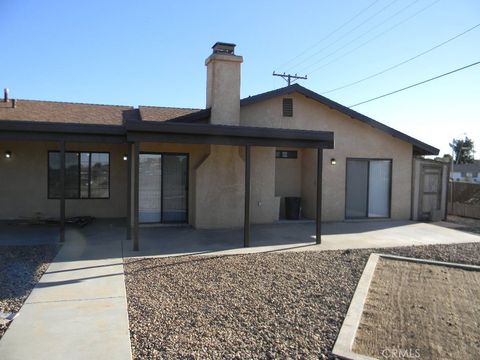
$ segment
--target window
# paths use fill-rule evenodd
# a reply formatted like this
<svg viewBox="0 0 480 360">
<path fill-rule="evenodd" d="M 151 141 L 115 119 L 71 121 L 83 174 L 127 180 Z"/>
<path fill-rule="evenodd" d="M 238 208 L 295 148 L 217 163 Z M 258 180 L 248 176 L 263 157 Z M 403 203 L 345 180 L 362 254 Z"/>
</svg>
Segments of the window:
<svg viewBox="0 0 480 360">
<path fill-rule="evenodd" d="M 276 158 L 289 159 L 296 159 L 297 157 L 297 151 L 291 150 L 277 150 L 276 153 Z"/>
<path fill-rule="evenodd" d="M 346 190 L 346 218 L 386 218 L 390 216 L 391 169 L 392 165 L 392 160 L 347 159 Z"/>
<path fill-rule="evenodd" d="M 65 152 L 65 198 L 70 199 L 108 199 L 110 196 L 110 153 L 83 152 Z M 48 154 L 48 198 L 52 199 L 56 199 L 60 198 L 61 191 L 60 174 L 61 169 L 60 158 L 60 152 L 51 150 Z"/>
<path fill-rule="evenodd" d="M 286 117 L 292 117 L 293 115 L 293 99 L 291 98 L 284 98 L 283 101 L 283 116 Z"/>
</svg>

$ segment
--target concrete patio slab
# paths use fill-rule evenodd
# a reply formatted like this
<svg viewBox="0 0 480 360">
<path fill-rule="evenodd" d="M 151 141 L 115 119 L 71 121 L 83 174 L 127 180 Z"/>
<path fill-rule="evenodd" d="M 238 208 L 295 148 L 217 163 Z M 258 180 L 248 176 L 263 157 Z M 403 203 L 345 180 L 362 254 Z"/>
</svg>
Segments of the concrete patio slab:
<svg viewBox="0 0 480 360">
<path fill-rule="evenodd" d="M 27 359 L 131 359 L 131 350 L 129 332 L 126 294 L 124 279 L 121 238 L 125 236 L 124 228 L 109 222 L 99 222 L 84 229 L 68 229 L 66 236 L 67 240 L 45 274 L 27 299 L 19 314 L 0 341 L 0 350 L 1 358 L 10 360 Z"/>
<path fill-rule="evenodd" d="M 196 230 L 192 228 L 150 227 L 140 229 L 140 251 L 132 251 L 132 241 L 124 240 L 124 257 L 177 256 L 193 254 L 206 255 L 227 255 L 277 251 L 313 251 L 388 247 L 463 243 L 480 241 L 480 236 L 444 227 L 441 223 L 421 223 L 410 221 L 370 221 L 362 222 L 327 223 L 322 225 L 323 229 L 322 242 L 319 246 L 315 244 L 315 222 L 288 223 L 284 222 L 270 225 L 253 225 L 251 233 L 251 247 L 243 249 L 243 230 Z"/>
</svg>

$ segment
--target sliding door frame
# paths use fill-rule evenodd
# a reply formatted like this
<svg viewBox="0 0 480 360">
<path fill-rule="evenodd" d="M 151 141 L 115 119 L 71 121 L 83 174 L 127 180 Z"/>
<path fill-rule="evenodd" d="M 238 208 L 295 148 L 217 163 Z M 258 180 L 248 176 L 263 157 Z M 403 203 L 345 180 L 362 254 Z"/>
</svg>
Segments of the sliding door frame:
<svg viewBox="0 0 480 360">
<path fill-rule="evenodd" d="M 143 151 L 139 153 L 139 158 L 142 154 L 147 155 L 161 155 L 161 176 L 160 197 L 161 201 L 160 212 L 160 222 L 142 223 L 143 224 L 189 224 L 189 193 L 190 167 L 189 169 L 190 160 L 189 153 L 173 152 L 159 152 Z M 186 196 L 186 221 L 164 221 L 164 183 L 163 179 L 164 173 L 164 162 L 163 160 L 165 155 L 180 156 L 185 156 L 187 161 L 186 164 L 187 171 L 185 188 Z"/>
<path fill-rule="evenodd" d="M 344 192 L 345 196 L 344 217 L 346 220 L 367 219 L 387 219 L 391 218 L 392 200 L 393 167 L 393 158 L 359 158 L 347 157 L 345 164 L 345 183 Z M 384 217 L 368 217 L 369 205 L 370 181 L 370 161 L 390 161 L 390 174 L 389 193 L 388 197 L 389 199 L 388 216 Z M 364 217 L 347 217 L 347 192 L 348 170 L 348 160 L 359 161 L 367 161 L 367 184 L 366 209 Z"/>
</svg>

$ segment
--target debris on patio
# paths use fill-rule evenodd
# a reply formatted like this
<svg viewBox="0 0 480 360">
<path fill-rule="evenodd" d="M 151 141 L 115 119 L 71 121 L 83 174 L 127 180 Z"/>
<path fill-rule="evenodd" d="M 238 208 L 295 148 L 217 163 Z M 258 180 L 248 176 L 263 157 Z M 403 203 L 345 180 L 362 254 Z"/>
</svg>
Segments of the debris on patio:
<svg viewBox="0 0 480 360">
<path fill-rule="evenodd" d="M 59 225 L 61 220 L 54 218 L 48 218 L 44 217 L 41 213 L 37 213 L 34 217 L 29 218 L 25 217 L 21 218 L 20 220 L 12 221 L 11 224 L 20 225 Z M 65 218 L 65 223 L 71 225 L 77 226 L 82 228 L 94 222 L 96 217 L 88 216 L 77 216 L 73 217 Z"/>
<path fill-rule="evenodd" d="M 125 260 L 125 270 L 132 351 L 135 359 L 167 358 L 333 358 L 332 349 L 359 279 L 370 254 L 376 252 L 431 259 L 480 265 L 480 243 L 337 251 L 268 253 L 230 256 L 192 256 Z"/>
</svg>

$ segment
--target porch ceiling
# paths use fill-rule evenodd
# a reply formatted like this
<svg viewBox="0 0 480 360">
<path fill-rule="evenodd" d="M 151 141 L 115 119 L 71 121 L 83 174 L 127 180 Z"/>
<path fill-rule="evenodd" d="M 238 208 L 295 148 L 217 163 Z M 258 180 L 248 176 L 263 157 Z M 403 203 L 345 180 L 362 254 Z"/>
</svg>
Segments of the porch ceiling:
<svg viewBox="0 0 480 360">
<path fill-rule="evenodd" d="M 155 122 L 137 121 L 126 121 L 127 137 L 127 141 L 132 142 L 140 141 L 155 142 L 165 142 L 207 144 L 230 145 L 275 146 L 290 146 L 308 148 L 313 148 L 332 149 L 334 146 L 334 132 L 306 130 L 282 129 L 257 127 L 204 124 Z"/>
</svg>

